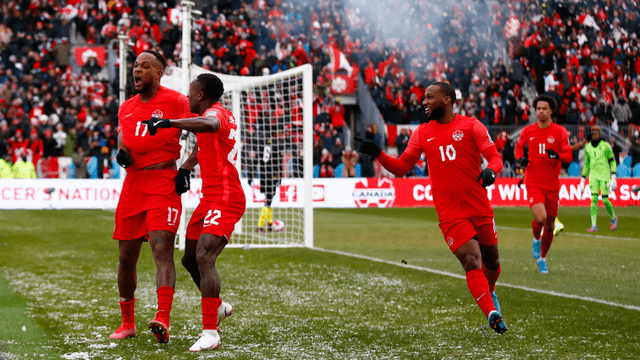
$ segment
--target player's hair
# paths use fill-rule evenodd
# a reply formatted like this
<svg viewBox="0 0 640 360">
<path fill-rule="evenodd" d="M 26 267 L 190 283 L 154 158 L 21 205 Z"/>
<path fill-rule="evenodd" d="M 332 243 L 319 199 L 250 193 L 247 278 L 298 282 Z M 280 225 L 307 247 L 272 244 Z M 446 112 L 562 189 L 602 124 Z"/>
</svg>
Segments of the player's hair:
<svg viewBox="0 0 640 360">
<path fill-rule="evenodd" d="M 452 101 L 452 105 L 457 100 L 456 98 L 456 94 L 455 90 L 452 85 L 446 82 L 437 82 L 432 85 L 438 86 L 443 92 L 444 92 L 445 96 L 451 97 Z"/>
<path fill-rule="evenodd" d="M 551 96 L 546 94 L 543 94 L 536 96 L 533 101 L 533 105 L 534 109 L 537 107 L 537 103 L 541 101 L 546 102 L 548 103 L 551 109 L 553 114 L 555 114 L 557 109 L 557 103 L 555 99 Z"/>
<path fill-rule="evenodd" d="M 148 53 L 154 55 L 155 58 L 160 62 L 162 66 L 162 67 L 163 72 L 166 66 L 166 60 L 164 56 L 160 53 L 156 51 L 152 50 L 144 50 L 143 53 Z"/>
<path fill-rule="evenodd" d="M 196 79 L 202 86 L 203 92 L 206 97 L 218 100 L 221 98 L 224 92 L 224 86 L 221 80 L 215 74 L 207 73 L 201 73 Z"/>
</svg>

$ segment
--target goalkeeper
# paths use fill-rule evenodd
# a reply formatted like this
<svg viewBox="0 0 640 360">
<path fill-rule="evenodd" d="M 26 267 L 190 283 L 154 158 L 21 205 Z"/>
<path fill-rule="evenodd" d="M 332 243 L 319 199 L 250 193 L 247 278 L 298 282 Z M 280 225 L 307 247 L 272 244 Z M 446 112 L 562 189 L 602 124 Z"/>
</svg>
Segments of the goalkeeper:
<svg viewBox="0 0 640 360">
<path fill-rule="evenodd" d="M 596 224 L 598 208 L 598 199 L 599 193 L 601 193 L 603 202 L 607 211 L 611 217 L 611 221 L 610 230 L 616 230 L 618 224 L 618 220 L 608 196 L 610 191 L 614 191 L 617 187 L 616 178 L 616 163 L 614 154 L 609 143 L 601 139 L 600 128 L 597 126 L 591 126 L 591 142 L 585 146 L 585 161 L 579 188 L 580 193 L 584 191 L 586 175 L 589 175 L 589 184 L 591 192 L 591 205 L 590 209 L 591 225 L 587 232 L 598 232 Z"/>
<path fill-rule="evenodd" d="M 278 141 L 278 126 L 275 124 L 263 124 L 265 132 L 269 137 L 263 140 L 261 145 L 262 151 L 261 157 L 259 160 L 259 173 L 261 190 L 265 195 L 265 205 L 261 210 L 257 226 L 258 233 L 264 233 L 266 224 L 266 231 L 271 231 L 273 222 L 272 207 L 272 203 L 281 177 L 280 170 L 282 165 L 281 156 L 283 150 Z"/>
</svg>

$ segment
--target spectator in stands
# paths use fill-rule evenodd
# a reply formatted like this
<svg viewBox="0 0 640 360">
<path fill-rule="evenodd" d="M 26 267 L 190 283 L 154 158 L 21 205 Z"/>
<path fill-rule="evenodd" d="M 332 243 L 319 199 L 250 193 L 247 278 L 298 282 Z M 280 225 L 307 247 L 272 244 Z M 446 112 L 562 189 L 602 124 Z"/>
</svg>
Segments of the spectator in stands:
<svg viewBox="0 0 640 360">
<path fill-rule="evenodd" d="M 342 161 L 342 157 L 344 150 L 343 142 L 342 141 L 340 137 L 335 137 L 334 145 L 330 148 L 330 152 L 332 156 L 332 166 L 335 170 Z"/>
<path fill-rule="evenodd" d="M 67 133 L 64 131 L 64 127 L 62 123 L 58 122 L 55 127 L 56 129 L 55 133 L 53 134 L 53 138 L 56 142 L 55 149 L 56 156 L 62 156 L 64 155 L 63 151 L 66 144 L 67 137 Z"/>
<path fill-rule="evenodd" d="M 600 99 L 596 108 L 594 114 L 597 120 L 609 126 L 611 126 L 611 125 L 613 121 L 613 117 L 611 112 L 611 108 L 607 105 L 605 100 L 604 99 Z"/>
<path fill-rule="evenodd" d="M 408 129 L 404 127 L 400 129 L 400 134 L 396 137 L 395 141 L 395 145 L 397 149 L 398 157 L 404 153 L 410 138 Z"/>
<path fill-rule="evenodd" d="M 629 122 L 630 124 L 639 125 L 640 125 L 640 105 L 637 100 L 638 100 L 635 94 L 631 93 L 629 96 L 629 107 L 631 111 L 631 118 Z"/>
<path fill-rule="evenodd" d="M 334 170 L 331 164 L 332 164 L 333 160 L 333 157 L 329 151 L 326 148 L 322 150 L 322 156 L 320 162 L 320 177 L 323 178 L 333 177 L 334 175 Z"/>
<path fill-rule="evenodd" d="M 570 107 L 567 113 L 566 118 L 566 123 L 569 125 L 576 125 L 580 124 L 580 112 L 575 101 L 570 103 Z"/>
<path fill-rule="evenodd" d="M 610 141 L 610 145 L 612 150 L 614 154 L 614 158 L 617 164 L 621 163 L 620 153 L 621 155 L 622 150 L 621 146 L 616 142 L 616 138 L 613 136 L 611 136 Z"/>
<path fill-rule="evenodd" d="M 350 146 L 346 146 L 341 157 L 342 164 L 344 164 L 343 177 L 356 177 L 356 170 L 355 168 L 359 161 L 359 155 L 356 151 L 352 150 Z"/>
<path fill-rule="evenodd" d="M 613 118 L 618 122 L 618 126 L 623 126 L 627 125 L 630 121 L 632 117 L 631 109 L 630 109 L 629 105 L 623 97 L 619 97 L 611 109 Z"/>
<path fill-rule="evenodd" d="M 87 163 L 84 155 L 84 151 L 81 146 L 77 146 L 72 156 L 71 156 L 74 167 L 74 171 L 75 171 L 74 175 L 76 179 L 88 178 Z"/>
<path fill-rule="evenodd" d="M 43 133 L 44 134 L 43 143 L 43 157 L 47 158 L 53 156 L 59 156 L 58 150 L 56 149 L 57 143 L 55 139 L 53 137 L 53 131 L 50 129 L 45 129 Z"/>
<path fill-rule="evenodd" d="M 331 119 L 331 123 L 332 129 L 337 131 L 337 136 L 342 137 L 343 132 L 343 128 L 345 124 L 345 120 L 344 118 L 345 114 L 345 110 L 344 108 L 337 99 L 333 99 L 333 103 L 330 108 L 329 113 Z"/>
<path fill-rule="evenodd" d="M 632 141 L 632 144 L 629 150 L 629 156 L 630 154 L 632 159 L 631 170 L 636 164 L 640 163 L 640 137 L 635 136 Z"/>
</svg>

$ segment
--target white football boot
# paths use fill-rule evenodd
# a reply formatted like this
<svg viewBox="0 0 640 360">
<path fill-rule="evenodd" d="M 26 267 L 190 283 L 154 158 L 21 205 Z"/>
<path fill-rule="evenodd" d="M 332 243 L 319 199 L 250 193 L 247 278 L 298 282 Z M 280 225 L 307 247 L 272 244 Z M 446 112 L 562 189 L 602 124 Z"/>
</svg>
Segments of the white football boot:
<svg viewBox="0 0 640 360">
<path fill-rule="evenodd" d="M 199 352 L 205 350 L 211 350 L 220 348 L 221 344 L 221 340 L 219 335 L 216 330 L 203 330 L 203 332 L 199 334 L 199 338 L 195 344 L 190 347 L 190 352 Z"/>
</svg>

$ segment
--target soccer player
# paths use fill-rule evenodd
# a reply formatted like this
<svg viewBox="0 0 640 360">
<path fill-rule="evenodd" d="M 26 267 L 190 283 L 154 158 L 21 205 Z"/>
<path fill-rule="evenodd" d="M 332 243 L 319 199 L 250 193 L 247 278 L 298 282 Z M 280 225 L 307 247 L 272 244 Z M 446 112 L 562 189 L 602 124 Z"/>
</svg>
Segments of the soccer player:
<svg viewBox="0 0 640 360">
<path fill-rule="evenodd" d="M 265 205 L 261 210 L 259 219 L 257 225 L 257 231 L 264 234 L 266 225 L 266 231 L 272 231 L 273 217 L 272 205 L 276 191 L 281 179 L 282 155 L 284 147 L 280 138 L 283 128 L 282 124 L 277 123 L 272 123 L 267 118 L 260 126 L 261 138 L 258 142 L 259 155 L 259 173 L 261 189 L 265 196 Z"/>
<path fill-rule="evenodd" d="M 500 335 L 509 330 L 501 316 L 495 285 L 501 270 L 499 258 L 497 233 L 493 211 L 484 188 L 494 183 L 496 172 L 501 171 L 503 162 L 486 128 L 479 120 L 453 113 L 453 105 L 456 99 L 455 89 L 448 83 L 436 82 L 426 89 L 423 105 L 430 122 L 420 125 L 413 133 L 403 154 L 398 160 L 385 154 L 375 142 L 357 138 L 361 143 L 359 151 L 374 157 L 388 170 L 397 176 L 405 176 L 425 153 L 432 184 L 434 201 L 442 232 L 446 242 L 463 267 L 470 292 L 487 318 L 490 327 Z M 488 167 L 481 170 L 481 155 L 488 160 Z"/>
<path fill-rule="evenodd" d="M 515 148 L 516 167 L 526 167 L 524 181 L 527 187 L 529 205 L 534 218 L 532 223 L 533 235 L 533 242 L 532 255 L 536 259 L 540 274 L 548 273 L 546 257 L 552 243 L 554 234 L 554 223 L 558 213 L 559 193 L 560 186 L 559 179 L 561 168 L 561 162 L 572 162 L 572 153 L 568 138 L 568 134 L 565 128 L 551 121 L 557 105 L 553 97 L 544 94 L 536 97 L 533 103 L 538 118 L 538 122 L 523 128 Z M 523 157 L 524 149 L 528 145 L 528 158 Z M 545 232 L 541 235 L 543 227 Z"/>
<path fill-rule="evenodd" d="M 143 121 L 150 118 L 175 117 L 187 117 L 191 115 L 187 97 L 173 90 L 160 86 L 160 81 L 166 62 L 160 53 L 151 50 L 140 53 L 133 66 L 134 89 L 138 94 L 121 104 L 118 114 L 119 120 L 118 151 L 116 158 L 119 164 L 127 170 L 116 212 L 113 238 L 119 240 L 119 256 L 118 283 L 123 324 L 109 337 L 116 340 L 136 336 L 134 294 L 137 284 L 136 266 L 143 242 L 148 239 L 157 268 L 156 276 L 158 304 L 156 316 L 148 325 L 160 343 L 168 343 L 170 314 L 175 289 L 174 242 L 182 208 L 180 197 L 174 190 L 174 179 L 177 173 L 176 159 L 180 157 L 179 129 L 163 130 L 152 137 Z"/>
<path fill-rule="evenodd" d="M 616 178 L 616 170 L 617 166 L 614 154 L 609 143 L 601 139 L 600 128 L 597 126 L 591 126 L 591 141 L 585 147 L 585 161 L 581 180 L 578 189 L 581 194 L 584 189 L 586 176 L 589 175 L 589 184 L 591 192 L 591 204 L 590 208 L 591 226 L 587 231 L 597 233 L 598 229 L 596 225 L 598 208 L 598 200 L 599 194 L 601 194 L 604 205 L 611 218 L 610 230 L 616 230 L 618 224 L 618 220 L 608 196 L 610 191 L 614 191 L 617 187 Z"/>
<path fill-rule="evenodd" d="M 201 291 L 201 298 L 203 330 L 195 344 L 189 350 L 193 352 L 219 348 L 221 344 L 218 328 L 219 323 L 232 313 L 231 305 L 222 302 L 220 298 L 220 281 L 215 264 L 217 258 L 230 239 L 235 225 L 245 213 L 246 200 L 235 164 L 238 149 L 235 136 L 238 126 L 237 122 L 233 116 L 219 101 L 224 91 L 223 83 L 215 74 L 200 74 L 191 84 L 188 96 L 191 112 L 201 116 L 178 119 L 149 119 L 146 123 L 152 136 L 164 128 L 183 129 L 197 134 L 197 147 L 182 165 L 180 170 L 186 177 L 184 183 L 179 175 L 176 179 L 176 189 L 184 188 L 191 171 L 199 162 L 203 184 L 201 201 L 193 214 L 187 228 L 185 253 L 182 262 Z"/>
</svg>

